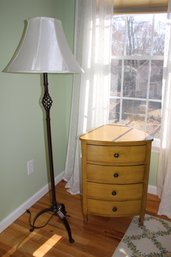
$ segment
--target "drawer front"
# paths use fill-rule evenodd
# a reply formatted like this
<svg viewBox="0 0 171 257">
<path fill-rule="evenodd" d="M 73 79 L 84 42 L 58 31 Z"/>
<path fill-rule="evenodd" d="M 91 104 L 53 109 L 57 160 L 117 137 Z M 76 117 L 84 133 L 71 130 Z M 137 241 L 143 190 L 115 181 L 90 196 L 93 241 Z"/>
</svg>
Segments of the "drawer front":
<svg viewBox="0 0 171 257">
<path fill-rule="evenodd" d="M 88 199 L 88 213 L 94 214 L 97 215 L 113 217 L 126 216 L 130 216 L 139 214 L 141 210 L 141 202 L 140 200 L 130 201 L 115 202 L 109 201 L 105 201 L 90 199 Z"/>
<path fill-rule="evenodd" d="M 90 162 L 112 163 L 144 163 L 145 161 L 146 151 L 146 147 L 145 145 L 137 146 L 103 146 L 91 145 L 87 145 L 87 161 Z"/>
<path fill-rule="evenodd" d="M 88 198 L 98 199 L 105 200 L 112 200 L 116 201 L 123 200 L 129 200 L 140 199 L 142 198 L 143 186 L 142 184 L 118 185 L 102 184 L 89 182 L 88 184 L 87 182 L 87 194 Z"/>
<path fill-rule="evenodd" d="M 101 165 L 87 164 L 87 180 L 89 181 L 106 183 L 115 184 L 121 184 L 138 183 L 143 181 L 144 177 L 144 167 L 143 165 L 135 166 L 105 166 Z"/>
</svg>

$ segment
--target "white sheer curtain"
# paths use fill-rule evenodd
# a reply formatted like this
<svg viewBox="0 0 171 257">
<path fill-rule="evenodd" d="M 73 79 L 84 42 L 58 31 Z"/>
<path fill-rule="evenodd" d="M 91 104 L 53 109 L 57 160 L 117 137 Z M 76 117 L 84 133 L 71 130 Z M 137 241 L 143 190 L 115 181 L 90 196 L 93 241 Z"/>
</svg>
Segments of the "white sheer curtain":
<svg viewBox="0 0 171 257">
<path fill-rule="evenodd" d="M 158 194 L 161 199 L 159 207 L 158 214 L 162 215 L 166 215 L 167 217 L 171 218 L 171 14 L 171 0 L 169 0 L 168 14 L 168 21 L 166 35 L 165 45 L 164 68 L 163 100 L 162 115 L 162 130 L 161 145 L 159 161 L 158 176 Z"/>
<path fill-rule="evenodd" d="M 109 104 L 110 82 L 110 77 L 111 69 L 110 65 L 111 61 L 111 28 L 113 9 L 113 0 L 77 0 L 76 5 L 76 32 L 75 43 L 76 41 L 75 50 L 77 59 L 85 72 L 80 76 L 76 75 L 74 79 L 73 88 L 72 106 L 71 115 L 69 140 L 64 178 L 67 182 L 66 186 L 71 194 L 76 194 L 80 193 L 80 179 L 81 175 L 80 170 L 81 165 L 79 136 L 89 130 L 108 122 Z"/>
</svg>

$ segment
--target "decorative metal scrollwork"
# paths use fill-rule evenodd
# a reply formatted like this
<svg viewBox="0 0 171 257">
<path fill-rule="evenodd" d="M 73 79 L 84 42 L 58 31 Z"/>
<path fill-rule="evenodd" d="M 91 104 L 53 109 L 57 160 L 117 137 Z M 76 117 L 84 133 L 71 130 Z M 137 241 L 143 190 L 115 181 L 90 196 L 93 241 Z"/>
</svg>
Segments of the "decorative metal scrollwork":
<svg viewBox="0 0 171 257">
<path fill-rule="evenodd" d="M 45 93 L 42 99 L 42 103 L 46 111 L 49 111 L 51 107 L 53 102 L 48 92 L 45 92 Z"/>
</svg>

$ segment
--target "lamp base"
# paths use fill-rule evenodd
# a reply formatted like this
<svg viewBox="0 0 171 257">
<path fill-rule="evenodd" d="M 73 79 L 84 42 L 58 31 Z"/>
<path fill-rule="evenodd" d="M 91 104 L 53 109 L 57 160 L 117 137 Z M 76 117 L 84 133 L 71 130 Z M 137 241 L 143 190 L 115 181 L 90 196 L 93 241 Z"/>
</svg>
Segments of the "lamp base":
<svg viewBox="0 0 171 257">
<path fill-rule="evenodd" d="M 72 243 L 74 243 L 74 238 L 73 240 L 72 235 L 70 227 L 66 217 L 66 212 L 64 204 L 60 204 L 54 203 L 51 207 L 47 208 L 46 208 L 42 210 L 38 213 L 35 216 L 32 222 L 31 219 L 31 213 L 28 209 L 27 211 L 30 215 L 29 221 L 30 227 L 30 232 L 34 231 L 34 229 L 38 229 L 43 227 L 47 225 L 54 214 L 55 215 L 61 219 L 68 233 L 69 242 Z M 39 217 L 46 212 L 48 212 L 52 213 L 52 215 L 48 220 L 46 223 L 41 226 L 36 226 L 36 222 Z"/>
</svg>

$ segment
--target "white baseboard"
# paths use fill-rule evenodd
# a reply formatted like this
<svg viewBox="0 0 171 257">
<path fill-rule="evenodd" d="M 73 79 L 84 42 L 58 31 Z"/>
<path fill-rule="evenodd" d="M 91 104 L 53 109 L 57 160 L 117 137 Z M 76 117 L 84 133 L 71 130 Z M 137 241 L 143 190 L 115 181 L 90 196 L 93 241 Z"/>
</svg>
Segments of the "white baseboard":
<svg viewBox="0 0 171 257">
<path fill-rule="evenodd" d="M 10 225 L 18 218 L 28 209 L 34 204 L 49 191 L 49 187 L 48 184 L 47 184 L 25 202 L 16 209 L 0 222 L 0 233 L 4 230 Z M 55 184 L 58 184 L 63 178 L 64 172 L 61 172 L 60 174 L 55 177 Z"/>
<path fill-rule="evenodd" d="M 148 185 L 148 193 L 152 194 L 157 195 L 157 187 L 156 186 Z"/>
</svg>

